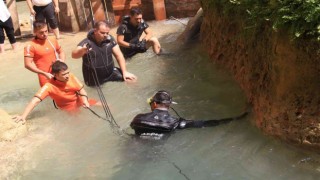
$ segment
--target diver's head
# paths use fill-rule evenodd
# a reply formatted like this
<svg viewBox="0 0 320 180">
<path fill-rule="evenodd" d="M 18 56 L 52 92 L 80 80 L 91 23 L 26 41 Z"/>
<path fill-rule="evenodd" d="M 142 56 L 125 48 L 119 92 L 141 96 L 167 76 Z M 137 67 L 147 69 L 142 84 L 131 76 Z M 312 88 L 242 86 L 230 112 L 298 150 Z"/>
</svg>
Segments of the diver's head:
<svg viewBox="0 0 320 180">
<path fill-rule="evenodd" d="M 65 64 L 65 63 L 58 60 L 56 61 L 52 64 L 52 68 L 51 72 L 54 76 L 55 79 L 62 82 L 67 82 L 69 79 L 69 72 L 70 74 L 67 64 Z"/>
<path fill-rule="evenodd" d="M 106 21 L 97 21 L 94 25 L 94 37 L 97 42 L 100 43 L 105 40 L 109 38 L 110 26 Z"/>
<path fill-rule="evenodd" d="M 142 21 L 142 13 L 141 9 L 137 8 L 132 8 L 130 11 L 130 23 L 134 26 L 138 26 Z"/>
<path fill-rule="evenodd" d="M 176 102 L 172 101 L 172 98 L 169 92 L 164 90 L 161 90 L 157 92 L 153 97 L 148 99 L 148 101 L 152 110 L 154 110 L 156 108 L 169 108 L 171 104 L 177 104 Z"/>
</svg>

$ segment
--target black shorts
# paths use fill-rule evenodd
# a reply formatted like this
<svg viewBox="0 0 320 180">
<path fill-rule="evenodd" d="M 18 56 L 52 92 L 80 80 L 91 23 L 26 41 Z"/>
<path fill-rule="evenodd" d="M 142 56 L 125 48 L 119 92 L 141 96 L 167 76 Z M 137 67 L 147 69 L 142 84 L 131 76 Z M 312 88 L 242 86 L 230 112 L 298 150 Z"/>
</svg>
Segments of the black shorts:
<svg viewBox="0 0 320 180">
<path fill-rule="evenodd" d="M 45 6 L 33 6 L 34 9 L 36 13 L 35 19 L 38 21 L 47 21 L 45 22 L 49 23 L 51 29 L 55 29 L 59 26 L 58 25 L 55 14 L 55 8 L 52 2 Z"/>
<path fill-rule="evenodd" d="M 8 20 L 4 22 L 0 21 L 0 44 L 3 44 L 5 39 L 5 36 L 4 31 L 5 31 L 8 38 L 10 42 L 10 44 L 12 44 L 16 42 L 16 40 L 14 34 L 14 30 L 12 20 L 10 16 Z"/>
</svg>

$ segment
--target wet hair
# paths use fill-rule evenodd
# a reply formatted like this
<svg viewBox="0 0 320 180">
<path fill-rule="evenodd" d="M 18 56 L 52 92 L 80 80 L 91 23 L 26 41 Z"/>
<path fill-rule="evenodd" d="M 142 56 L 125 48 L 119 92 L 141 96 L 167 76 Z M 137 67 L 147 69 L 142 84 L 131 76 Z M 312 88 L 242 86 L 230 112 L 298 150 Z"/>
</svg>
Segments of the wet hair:
<svg viewBox="0 0 320 180">
<path fill-rule="evenodd" d="M 60 71 L 64 71 L 68 69 L 68 68 L 67 64 L 58 60 L 57 60 L 52 64 L 52 68 L 51 72 L 52 74 L 56 74 L 60 72 Z"/>
<path fill-rule="evenodd" d="M 34 32 L 35 32 L 47 26 L 47 24 L 43 21 L 35 21 L 33 24 Z"/>
<path fill-rule="evenodd" d="M 169 92 L 168 92 L 164 90 L 162 90 L 158 91 L 152 98 L 151 101 L 156 103 L 159 104 L 168 104 L 168 105 L 172 103 L 172 98 Z"/>
<path fill-rule="evenodd" d="M 130 14 L 131 16 L 138 15 L 142 14 L 142 10 L 139 8 L 133 8 L 130 10 Z"/>
<path fill-rule="evenodd" d="M 99 29 L 99 27 L 103 25 L 109 28 L 110 28 L 110 26 L 106 21 L 102 20 L 95 22 L 94 25 L 94 29 Z"/>
</svg>

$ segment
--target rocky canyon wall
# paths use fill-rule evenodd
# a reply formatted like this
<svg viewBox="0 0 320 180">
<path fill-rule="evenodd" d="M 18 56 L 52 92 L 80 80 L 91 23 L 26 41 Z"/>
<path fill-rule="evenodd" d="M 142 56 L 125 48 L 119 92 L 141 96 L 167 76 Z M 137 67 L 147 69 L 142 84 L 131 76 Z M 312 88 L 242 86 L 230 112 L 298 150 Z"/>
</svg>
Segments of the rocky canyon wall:
<svg viewBox="0 0 320 180">
<path fill-rule="evenodd" d="M 258 27 L 246 27 L 245 18 L 238 14 L 233 13 L 225 14 L 222 9 L 218 7 L 205 6 L 206 0 L 201 0 L 202 6 L 204 12 L 203 21 L 201 28 L 201 39 L 203 46 L 209 54 L 212 61 L 223 65 L 229 70 L 245 92 L 250 103 L 252 103 L 254 115 L 254 124 L 265 133 L 295 144 L 320 150 L 320 70 L 320 43 L 306 40 L 295 40 L 291 39 L 284 30 L 276 32 L 268 22 Z"/>
</svg>

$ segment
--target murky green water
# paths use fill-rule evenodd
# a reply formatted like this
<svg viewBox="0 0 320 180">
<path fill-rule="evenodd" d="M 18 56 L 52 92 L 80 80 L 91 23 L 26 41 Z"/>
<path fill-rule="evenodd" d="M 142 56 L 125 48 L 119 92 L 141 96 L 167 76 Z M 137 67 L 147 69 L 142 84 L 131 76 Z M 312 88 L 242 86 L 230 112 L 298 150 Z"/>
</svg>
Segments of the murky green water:
<svg viewBox="0 0 320 180">
<path fill-rule="evenodd" d="M 320 171 L 320 158 L 318 154 L 301 150 L 263 135 L 252 124 L 252 114 L 243 119 L 228 124 L 210 128 L 192 129 L 177 131 L 166 140 L 156 141 L 141 140 L 126 136 L 119 136 L 113 133 L 107 122 L 100 119 L 87 110 L 83 110 L 75 116 L 70 116 L 54 108 L 50 100 L 46 100 L 39 105 L 29 118 L 32 125 L 39 127 L 29 132 L 29 136 L 38 135 L 42 136 L 45 142 L 34 146 L 34 151 L 29 158 L 19 162 L 16 168 L 8 179 L 108 179 L 123 180 L 127 179 L 138 180 L 172 180 L 195 179 L 199 180 L 218 179 L 310 179 L 319 179 Z M 173 106 L 182 117 L 189 119 L 216 119 L 239 115 L 245 110 L 246 100 L 242 91 L 229 74 L 208 60 L 197 44 L 184 46 L 176 42 L 177 34 L 168 34 L 160 40 L 168 55 L 156 56 L 150 50 L 144 54 L 138 54 L 128 62 L 128 69 L 139 77 L 138 83 L 121 83 L 111 82 L 103 85 L 103 92 L 110 106 L 111 111 L 119 125 L 129 133 L 133 132 L 129 126 L 131 120 L 136 114 L 150 111 L 146 99 L 151 96 L 158 90 L 165 89 L 172 93 L 174 100 L 179 104 Z M 0 82 L 7 84 L 7 89 L 0 89 L 0 106 L 11 114 L 20 112 L 38 88 L 36 77 L 19 66 L 20 74 L 16 75 L 9 68 Z M 81 79 L 81 63 L 77 61 L 69 61 L 68 63 L 72 71 Z M 99 98 L 95 89 L 85 87 L 90 97 Z M 20 84 L 17 90 L 17 85 L 7 78 L 8 76 L 16 78 Z M 93 109 L 103 116 L 103 108 L 95 107 Z M 181 32 L 181 26 L 177 26 L 177 32 Z M 177 23 L 170 21 L 166 23 Z"/>
</svg>

